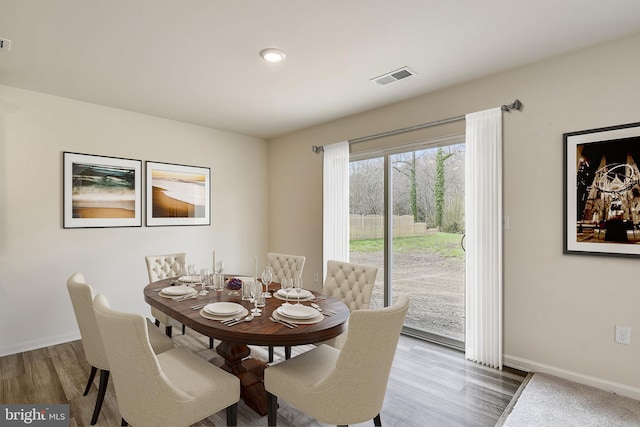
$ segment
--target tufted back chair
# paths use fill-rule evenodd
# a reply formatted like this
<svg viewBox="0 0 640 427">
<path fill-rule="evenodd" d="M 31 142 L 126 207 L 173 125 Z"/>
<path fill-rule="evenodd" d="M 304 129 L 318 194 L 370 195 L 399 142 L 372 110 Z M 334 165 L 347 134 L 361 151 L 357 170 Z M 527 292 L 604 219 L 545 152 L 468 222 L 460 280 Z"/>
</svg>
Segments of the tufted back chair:
<svg viewBox="0 0 640 427">
<path fill-rule="evenodd" d="M 155 282 L 170 277 L 175 277 L 179 276 L 183 267 L 186 263 L 186 253 L 176 253 L 176 254 L 145 256 L 149 283 Z M 176 326 L 180 323 L 158 309 L 151 307 L 151 314 L 156 320 L 157 327 L 161 323 L 165 325 L 165 331 L 168 336 L 172 336 L 172 326 Z"/>
<path fill-rule="evenodd" d="M 170 277 L 176 277 L 180 275 L 182 267 L 186 264 L 186 253 L 178 253 L 176 254 L 150 256 L 145 256 L 145 258 L 149 280 L 150 283 Z"/>
<path fill-rule="evenodd" d="M 271 267 L 273 271 L 273 281 L 279 283 L 283 277 L 287 276 L 293 278 L 295 274 L 299 276 L 302 274 L 304 265 L 306 258 L 305 256 L 298 256 L 275 253 L 267 253 L 267 266 Z"/>
<path fill-rule="evenodd" d="M 389 375 L 399 338 L 409 305 L 409 299 L 404 295 L 400 295 L 392 306 L 380 309 L 358 310 L 351 313 L 348 329 L 348 339 L 341 350 L 322 345 L 293 358 L 266 368 L 264 372 L 264 384 L 268 394 L 268 426 L 275 426 L 277 418 L 277 398 L 281 398 L 292 406 L 326 424 L 345 425 L 360 423 L 373 418 L 377 426 L 381 425 L 380 414 L 383 404 Z"/>
<path fill-rule="evenodd" d="M 327 273 L 324 284 L 323 293 L 340 299 L 348 306 L 350 311 L 369 308 L 373 288 L 378 268 L 376 267 L 337 261 L 330 259 L 327 263 Z"/>
</svg>

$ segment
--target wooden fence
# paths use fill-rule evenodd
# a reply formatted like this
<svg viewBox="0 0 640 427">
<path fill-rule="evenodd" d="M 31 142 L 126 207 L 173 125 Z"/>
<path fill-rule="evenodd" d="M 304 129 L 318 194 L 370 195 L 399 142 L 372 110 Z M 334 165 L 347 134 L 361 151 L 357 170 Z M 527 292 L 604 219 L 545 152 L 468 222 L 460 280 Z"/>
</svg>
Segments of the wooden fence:
<svg viewBox="0 0 640 427">
<path fill-rule="evenodd" d="M 350 240 L 377 239 L 383 238 L 384 226 L 384 217 L 380 215 L 360 215 L 350 214 Z M 393 233 L 394 237 L 399 237 L 425 235 L 437 231 L 434 229 L 427 229 L 425 222 L 414 222 L 412 215 L 395 215 L 393 218 Z"/>
</svg>

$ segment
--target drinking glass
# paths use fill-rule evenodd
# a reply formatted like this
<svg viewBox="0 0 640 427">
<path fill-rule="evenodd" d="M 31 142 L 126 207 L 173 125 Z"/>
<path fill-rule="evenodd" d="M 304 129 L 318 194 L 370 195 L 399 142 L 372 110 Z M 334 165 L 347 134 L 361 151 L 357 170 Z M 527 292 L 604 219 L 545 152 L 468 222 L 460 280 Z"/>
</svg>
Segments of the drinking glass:
<svg viewBox="0 0 640 427">
<path fill-rule="evenodd" d="M 204 268 L 200 270 L 201 290 L 199 294 L 204 295 L 208 294 L 207 285 L 208 285 L 210 280 L 211 272 L 208 268 Z"/>
<path fill-rule="evenodd" d="M 224 263 L 222 260 L 218 260 L 215 264 L 214 269 L 216 274 L 219 276 L 220 288 L 221 291 L 224 287 L 224 278 L 222 274 L 224 270 Z"/>
<path fill-rule="evenodd" d="M 188 275 L 192 276 L 197 274 L 197 266 L 194 264 L 189 264 L 188 267 Z"/>
<path fill-rule="evenodd" d="M 267 267 L 263 270 L 262 275 L 262 282 L 265 286 L 265 291 L 264 295 L 267 299 L 268 298 L 272 297 L 272 295 L 269 291 L 269 286 L 272 282 L 273 278 L 272 272 L 270 267 Z"/>
<path fill-rule="evenodd" d="M 297 294 L 298 300 L 297 305 L 300 305 L 300 294 L 302 290 L 302 288 L 303 282 L 301 277 L 296 277 L 294 280 L 294 288 Z"/>
<path fill-rule="evenodd" d="M 251 284 L 253 285 L 250 286 L 251 296 L 254 303 L 254 307 L 251 311 L 254 316 L 260 316 L 262 311 L 259 307 L 259 300 L 260 296 L 264 302 L 264 298 L 262 295 L 262 285 L 256 282 Z"/>
<path fill-rule="evenodd" d="M 284 276 L 281 280 L 281 289 L 284 291 L 286 299 L 286 303 L 288 304 L 289 297 L 289 293 L 292 288 L 293 284 L 292 283 L 292 279 L 289 277 Z"/>
</svg>

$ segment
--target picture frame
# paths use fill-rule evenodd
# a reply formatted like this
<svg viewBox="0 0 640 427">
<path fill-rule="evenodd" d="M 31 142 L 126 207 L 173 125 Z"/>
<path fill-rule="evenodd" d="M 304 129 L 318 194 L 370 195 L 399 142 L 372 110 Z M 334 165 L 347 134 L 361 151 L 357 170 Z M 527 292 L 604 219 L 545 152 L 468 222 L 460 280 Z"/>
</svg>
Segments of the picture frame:
<svg viewBox="0 0 640 427">
<path fill-rule="evenodd" d="M 564 246 L 563 253 L 568 254 L 632 257 L 640 257 L 640 122 L 614 126 L 564 133 L 563 138 L 564 201 L 563 205 L 564 215 Z"/>
<path fill-rule="evenodd" d="M 142 161 L 139 160 L 70 152 L 63 152 L 63 229 L 76 228 L 137 227 L 142 227 Z"/>
<path fill-rule="evenodd" d="M 154 226 L 210 225 L 210 168 L 148 161 L 145 163 L 146 173 L 146 226 Z"/>
</svg>

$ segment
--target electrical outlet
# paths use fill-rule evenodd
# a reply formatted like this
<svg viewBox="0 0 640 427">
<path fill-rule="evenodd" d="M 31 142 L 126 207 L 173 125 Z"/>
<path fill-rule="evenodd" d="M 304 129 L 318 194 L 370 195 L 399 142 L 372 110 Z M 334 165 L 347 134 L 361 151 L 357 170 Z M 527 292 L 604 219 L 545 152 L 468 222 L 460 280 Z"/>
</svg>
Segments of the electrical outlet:
<svg viewBox="0 0 640 427">
<path fill-rule="evenodd" d="M 631 328 L 629 327 L 615 325 L 615 342 L 617 343 L 629 345 L 630 343 Z"/>
</svg>

